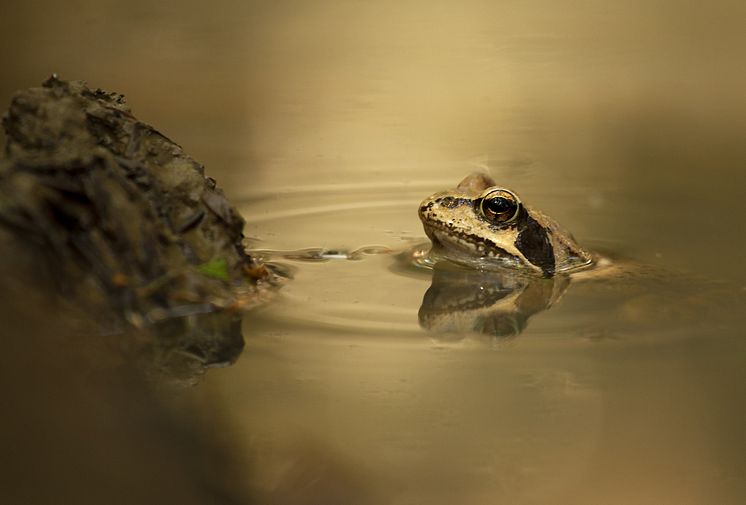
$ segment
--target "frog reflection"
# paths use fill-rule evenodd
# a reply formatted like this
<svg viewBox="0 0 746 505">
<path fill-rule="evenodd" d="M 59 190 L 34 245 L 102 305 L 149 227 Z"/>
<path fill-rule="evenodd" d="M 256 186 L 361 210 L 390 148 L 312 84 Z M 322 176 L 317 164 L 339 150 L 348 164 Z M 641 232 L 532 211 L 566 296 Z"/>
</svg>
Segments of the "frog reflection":
<svg viewBox="0 0 746 505">
<path fill-rule="evenodd" d="M 430 332 L 454 334 L 476 333 L 496 337 L 518 336 L 526 327 L 531 316 L 548 309 L 559 299 L 569 284 L 569 278 L 563 274 L 547 278 L 517 274 L 513 272 L 480 270 L 462 267 L 449 262 L 440 262 L 434 265 L 431 285 L 425 293 L 418 315 L 420 326 Z"/>
</svg>

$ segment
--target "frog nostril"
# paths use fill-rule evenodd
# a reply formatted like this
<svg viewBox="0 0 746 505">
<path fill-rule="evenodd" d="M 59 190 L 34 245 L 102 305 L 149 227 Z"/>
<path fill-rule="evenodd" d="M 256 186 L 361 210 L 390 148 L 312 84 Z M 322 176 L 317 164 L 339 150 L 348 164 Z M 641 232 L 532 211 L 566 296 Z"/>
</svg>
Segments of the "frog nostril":
<svg viewBox="0 0 746 505">
<path fill-rule="evenodd" d="M 432 201 L 427 201 L 427 203 L 422 202 L 419 208 L 419 212 L 420 214 L 424 214 L 432 209 L 434 202 Z"/>
</svg>

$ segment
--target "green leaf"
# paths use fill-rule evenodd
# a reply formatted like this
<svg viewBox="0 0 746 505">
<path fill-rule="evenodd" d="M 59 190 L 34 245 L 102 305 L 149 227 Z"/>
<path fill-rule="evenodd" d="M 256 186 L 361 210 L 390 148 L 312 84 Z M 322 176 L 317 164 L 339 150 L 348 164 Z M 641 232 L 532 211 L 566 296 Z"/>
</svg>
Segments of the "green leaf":
<svg viewBox="0 0 746 505">
<path fill-rule="evenodd" d="M 199 272 L 206 276 L 228 282 L 230 279 L 228 271 L 228 266 L 226 260 L 222 258 L 216 258 L 197 266 Z"/>
</svg>

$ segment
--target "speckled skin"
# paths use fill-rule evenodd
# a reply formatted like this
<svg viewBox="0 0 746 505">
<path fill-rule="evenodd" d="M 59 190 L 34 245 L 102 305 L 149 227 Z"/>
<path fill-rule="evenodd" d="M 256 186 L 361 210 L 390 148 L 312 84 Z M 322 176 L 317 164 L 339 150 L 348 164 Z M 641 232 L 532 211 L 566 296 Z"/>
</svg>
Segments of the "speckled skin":
<svg viewBox="0 0 746 505">
<path fill-rule="evenodd" d="M 578 244 L 570 233 L 549 217 L 524 205 L 514 192 L 496 187 L 494 180 L 482 173 L 475 173 L 468 176 L 454 189 L 437 193 L 427 198 L 420 204 L 419 215 L 426 233 L 433 243 L 431 254 L 448 260 L 482 269 L 501 268 L 514 268 L 547 277 L 584 268 L 594 263 L 592 255 Z M 515 196 L 518 208 L 514 218 L 504 223 L 491 222 L 480 209 L 483 198 L 499 189 L 507 191 Z"/>
</svg>

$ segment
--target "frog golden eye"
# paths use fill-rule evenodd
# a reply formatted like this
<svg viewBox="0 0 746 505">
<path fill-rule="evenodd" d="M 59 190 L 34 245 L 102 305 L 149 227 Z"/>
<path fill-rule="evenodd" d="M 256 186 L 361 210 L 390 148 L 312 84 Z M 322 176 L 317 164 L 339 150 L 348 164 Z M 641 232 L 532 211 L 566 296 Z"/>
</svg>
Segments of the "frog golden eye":
<svg viewBox="0 0 746 505">
<path fill-rule="evenodd" d="M 515 220 L 518 215 L 520 208 L 520 202 L 516 194 L 504 189 L 493 189 L 486 193 L 481 199 L 479 205 L 479 210 L 484 217 L 489 221 L 495 224 L 506 224 Z"/>
</svg>

